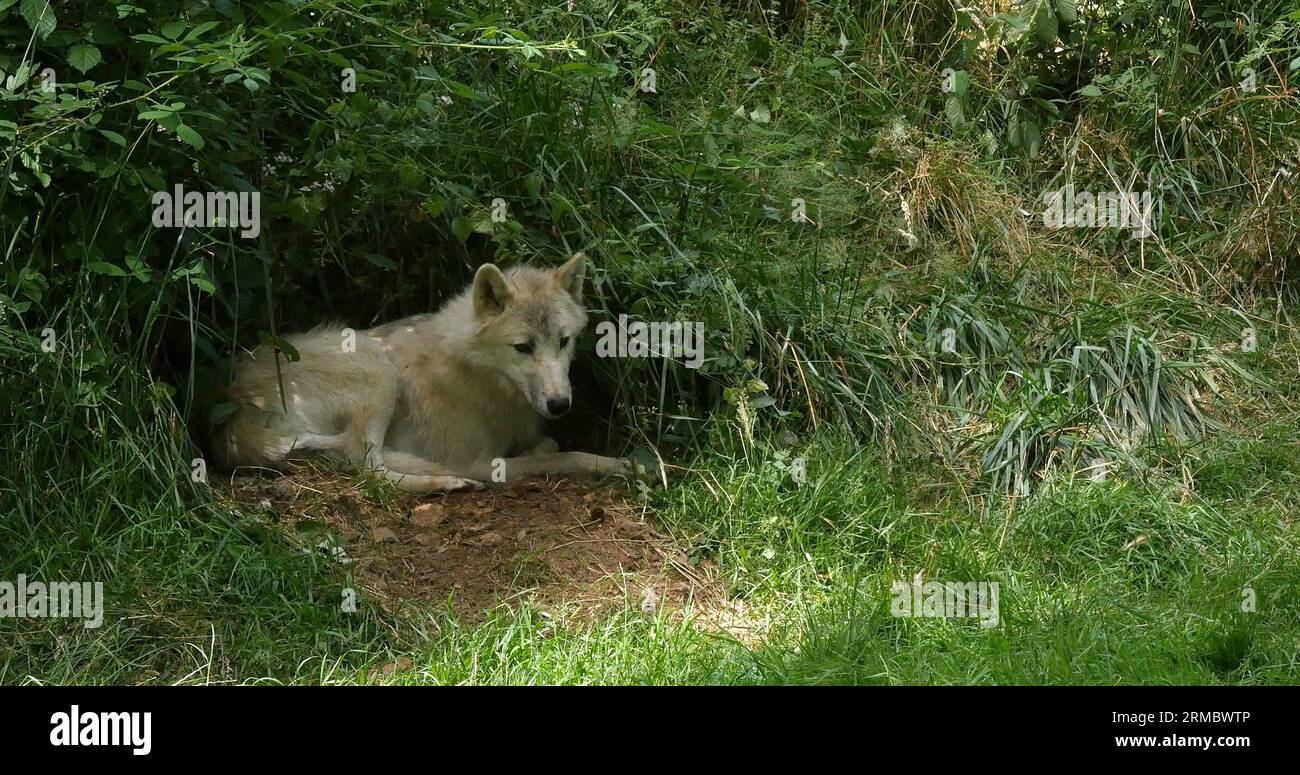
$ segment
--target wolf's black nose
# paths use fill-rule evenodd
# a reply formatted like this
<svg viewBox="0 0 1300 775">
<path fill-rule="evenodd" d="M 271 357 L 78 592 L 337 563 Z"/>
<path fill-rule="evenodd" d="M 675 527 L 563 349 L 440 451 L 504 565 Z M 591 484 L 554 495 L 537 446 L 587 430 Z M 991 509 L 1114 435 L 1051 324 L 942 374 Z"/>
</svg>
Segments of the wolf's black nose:
<svg viewBox="0 0 1300 775">
<path fill-rule="evenodd" d="M 571 405 L 571 398 L 567 396 L 562 397 L 552 398 L 547 399 L 547 409 L 549 414 L 554 417 L 558 417 L 566 413 L 569 409 Z"/>
</svg>

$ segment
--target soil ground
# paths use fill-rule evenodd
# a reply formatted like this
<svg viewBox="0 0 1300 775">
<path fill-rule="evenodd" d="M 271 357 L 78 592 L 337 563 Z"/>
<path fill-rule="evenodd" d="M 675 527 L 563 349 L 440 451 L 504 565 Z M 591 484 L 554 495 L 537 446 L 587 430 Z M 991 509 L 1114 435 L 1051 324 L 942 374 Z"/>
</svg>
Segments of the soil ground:
<svg viewBox="0 0 1300 775">
<path fill-rule="evenodd" d="M 287 472 L 237 473 L 222 485 L 225 495 L 244 511 L 262 514 L 267 525 L 303 545 L 331 555 L 350 568 L 357 583 L 386 609 L 395 610 L 414 604 L 427 608 L 448 605 L 467 620 L 479 619 L 491 607 L 529 595 L 556 616 L 590 618 L 630 602 L 646 611 L 706 607 L 721 595 L 710 562 L 694 563 L 654 526 L 648 510 L 630 498 L 625 487 L 588 480 L 538 478 L 493 486 L 484 491 L 419 497 L 397 492 L 373 481 L 306 464 Z"/>
</svg>

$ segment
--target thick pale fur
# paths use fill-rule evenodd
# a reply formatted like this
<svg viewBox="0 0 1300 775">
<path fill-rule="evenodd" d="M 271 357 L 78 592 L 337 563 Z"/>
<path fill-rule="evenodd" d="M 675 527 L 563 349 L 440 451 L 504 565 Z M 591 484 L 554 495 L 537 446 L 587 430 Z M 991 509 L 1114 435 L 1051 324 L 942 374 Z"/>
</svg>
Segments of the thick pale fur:
<svg viewBox="0 0 1300 775">
<path fill-rule="evenodd" d="M 324 326 L 286 338 L 302 357 L 293 363 L 281 356 L 279 377 L 274 352 L 263 346 L 239 361 L 230 394 L 240 408 L 213 436 L 213 450 L 220 464 L 276 467 L 294 456 L 321 452 L 380 473 L 404 490 L 421 493 L 476 488 L 500 471 L 508 481 L 534 474 L 614 474 L 629 469 L 625 460 L 577 452 L 560 453 L 542 431 L 543 416 L 567 409 L 572 397 L 568 374 L 576 337 L 587 323 L 582 294 L 585 259 L 580 253 L 558 269 L 515 268 L 503 274 L 494 264 L 481 266 L 471 286 L 433 314 L 421 314 L 355 333 L 355 351 L 345 351 L 343 326 Z M 532 343 L 530 353 L 520 353 L 515 345 Z"/>
</svg>

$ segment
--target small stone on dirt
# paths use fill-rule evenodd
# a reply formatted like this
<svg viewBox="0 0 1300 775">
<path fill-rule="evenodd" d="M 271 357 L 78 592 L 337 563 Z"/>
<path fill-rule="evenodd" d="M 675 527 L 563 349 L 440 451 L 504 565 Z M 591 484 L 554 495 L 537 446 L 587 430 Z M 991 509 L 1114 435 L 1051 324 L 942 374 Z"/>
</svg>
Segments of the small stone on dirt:
<svg viewBox="0 0 1300 775">
<path fill-rule="evenodd" d="M 446 519 L 445 506 L 440 503 L 425 503 L 417 506 L 412 510 L 411 519 L 412 525 L 423 528 L 434 528 Z"/>
</svg>

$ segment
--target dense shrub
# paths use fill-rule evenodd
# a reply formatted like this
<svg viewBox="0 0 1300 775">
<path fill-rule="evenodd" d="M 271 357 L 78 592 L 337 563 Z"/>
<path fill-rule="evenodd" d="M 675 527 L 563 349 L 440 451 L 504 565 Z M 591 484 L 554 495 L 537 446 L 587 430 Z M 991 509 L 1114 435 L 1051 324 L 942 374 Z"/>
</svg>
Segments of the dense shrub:
<svg viewBox="0 0 1300 775">
<path fill-rule="evenodd" d="M 663 0 L 634 3 L 410 2 L 3 2 L 0 234 L 5 248 L 2 334 L 11 349 L 35 354 L 48 327 L 94 362 L 126 358 L 174 386 L 179 413 L 200 436 L 236 349 L 333 317 L 359 326 L 432 307 L 485 260 L 552 262 L 581 247 L 597 256 L 593 300 L 597 314 L 705 322 L 709 356 L 700 371 L 636 360 L 593 364 L 620 439 L 687 442 L 710 410 L 733 412 L 744 426 L 780 420 L 804 429 L 825 418 L 877 436 L 895 434 L 894 412 L 917 388 L 976 412 L 1027 386 L 1012 366 L 1048 358 L 1036 328 L 1083 314 L 1139 264 L 1183 289 L 1183 312 L 1136 307 L 1086 336 L 1102 340 L 1152 334 L 1182 316 L 1176 339 L 1233 340 L 1218 317 L 1186 312 L 1204 298 L 1242 301 L 1287 286 L 1296 256 L 1292 74 L 1299 60 L 1294 4 L 1133 2 L 903 3 L 684 4 Z M 1067 184 L 1158 190 L 1163 205 L 1153 240 L 1040 228 L 1041 191 Z M 1036 316 L 1001 306 L 1007 360 L 984 360 L 953 389 L 951 365 L 933 357 L 951 299 L 989 295 L 1043 302 Z M 226 228 L 155 228 L 153 195 L 176 188 L 260 193 L 264 223 L 253 239 Z M 18 408 L 33 394 L 30 372 L 11 374 L 5 393 Z M 76 338 L 76 319 L 100 322 L 99 352 Z M 809 223 L 790 221 L 793 199 L 806 200 Z M 643 88 L 644 69 L 654 69 L 655 89 Z"/>
</svg>

